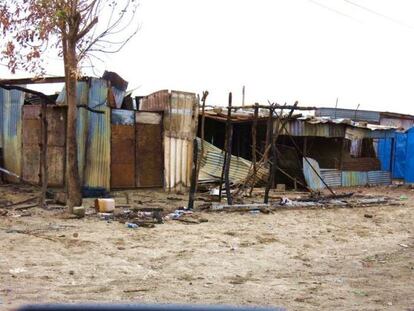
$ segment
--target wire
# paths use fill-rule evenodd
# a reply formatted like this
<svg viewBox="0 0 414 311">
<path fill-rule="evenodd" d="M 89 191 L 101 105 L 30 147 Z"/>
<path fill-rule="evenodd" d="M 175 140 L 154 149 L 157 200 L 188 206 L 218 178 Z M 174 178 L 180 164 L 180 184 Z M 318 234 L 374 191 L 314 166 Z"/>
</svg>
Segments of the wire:
<svg viewBox="0 0 414 311">
<path fill-rule="evenodd" d="M 396 19 L 388 16 L 364 6 L 349 0 L 342 0 L 345 2 L 349 4 L 359 8 L 368 12 L 372 14 L 383 18 L 400 25 L 401 26 L 407 27 L 410 29 L 414 29 L 414 27 L 407 24 L 402 21 Z"/>
<path fill-rule="evenodd" d="M 310 1 L 312 3 L 321 7 L 337 14 L 343 17 L 345 17 L 362 24 L 362 21 L 359 20 L 355 18 L 354 17 L 340 11 L 332 8 L 314 0 L 307 0 Z"/>
</svg>

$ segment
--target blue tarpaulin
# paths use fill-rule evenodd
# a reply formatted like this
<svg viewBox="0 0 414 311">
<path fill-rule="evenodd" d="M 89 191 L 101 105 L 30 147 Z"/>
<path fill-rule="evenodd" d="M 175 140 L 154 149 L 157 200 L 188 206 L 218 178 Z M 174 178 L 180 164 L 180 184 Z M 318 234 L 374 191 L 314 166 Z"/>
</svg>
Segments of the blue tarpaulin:
<svg viewBox="0 0 414 311">
<path fill-rule="evenodd" d="M 396 179 L 404 179 L 405 171 L 406 167 L 406 160 L 407 152 L 406 154 L 407 144 L 407 134 L 403 133 L 396 133 L 395 138 L 395 143 L 393 159 L 392 177 Z"/>
<path fill-rule="evenodd" d="M 377 156 L 381 164 L 381 170 L 384 171 L 391 171 L 391 166 L 392 146 L 392 142 L 393 142 L 392 138 L 386 138 L 382 139 L 379 139 L 378 143 L 378 147 Z"/>
<path fill-rule="evenodd" d="M 405 177 L 405 182 L 410 183 L 414 183 L 414 128 L 412 128 L 406 132 L 406 138 L 407 136 L 406 143 L 406 150 L 405 169 L 405 174 L 404 179 Z"/>
</svg>

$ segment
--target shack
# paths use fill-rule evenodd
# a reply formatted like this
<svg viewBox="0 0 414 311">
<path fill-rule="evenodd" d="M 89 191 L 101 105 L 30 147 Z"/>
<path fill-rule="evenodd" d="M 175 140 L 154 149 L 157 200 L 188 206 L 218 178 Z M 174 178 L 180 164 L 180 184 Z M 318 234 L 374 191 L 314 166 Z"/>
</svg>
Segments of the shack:
<svg viewBox="0 0 414 311">
<path fill-rule="evenodd" d="M 165 96 L 161 109 L 144 109 L 146 102 L 150 102 L 152 95 L 139 97 L 137 103 L 131 103 L 131 96 L 126 91 L 128 83 L 114 73 L 106 72 L 102 78 L 86 77 L 79 80 L 77 87 L 78 98 L 77 137 L 78 168 L 82 186 L 86 189 L 102 188 L 106 190 L 127 188 L 148 187 L 163 188 L 167 191 L 182 191 L 189 186 L 192 156 L 192 141 L 195 136 L 198 108 L 198 101 L 195 94 L 177 91 L 162 91 Z M 40 183 L 40 144 L 42 126 L 41 119 L 41 99 L 19 90 L 7 90 L 0 88 L 0 142 L 2 167 L 20 176 L 22 180 L 37 184 Z M 53 96 L 54 104 L 47 104 L 47 140 L 48 150 L 47 159 L 49 178 L 48 187 L 64 187 L 65 181 L 66 116 L 65 89 L 57 95 Z M 62 83 L 65 78 L 46 78 L 41 80 L 21 79 L 1 81 L 10 85 L 25 85 L 35 83 Z M 10 182 L 18 181 L 14 177 L 4 176 Z M 176 156 L 175 150 L 181 150 L 181 157 Z"/>
<path fill-rule="evenodd" d="M 381 163 L 377 156 L 376 145 L 379 139 L 393 138 L 397 129 L 393 126 L 386 126 L 364 122 L 356 122 L 349 119 L 336 119 L 325 117 L 304 116 L 296 113 L 289 118 L 284 128 L 278 130 L 276 143 L 277 157 L 277 168 L 274 182 L 284 184 L 294 188 L 299 184 L 316 190 L 325 187 L 356 186 L 384 184 L 392 183 L 389 171 L 381 170 Z M 256 140 L 256 158 L 260 159 L 265 154 L 266 148 L 269 144 L 269 114 L 267 110 L 261 109 L 256 119 L 257 127 L 253 132 L 254 114 L 253 109 L 244 109 L 240 106 L 231 116 L 233 135 L 231 150 L 232 155 L 249 161 L 253 161 L 253 141 Z M 204 137 L 206 141 L 220 149 L 224 149 L 225 143 L 225 127 L 227 108 L 214 107 L 205 111 L 205 120 Z M 279 112 L 278 117 L 274 119 L 273 129 L 287 116 Z M 323 178 L 322 183 L 317 174 Z M 201 127 L 198 134 L 201 135 Z M 315 176 L 314 168 L 317 172 Z"/>
</svg>

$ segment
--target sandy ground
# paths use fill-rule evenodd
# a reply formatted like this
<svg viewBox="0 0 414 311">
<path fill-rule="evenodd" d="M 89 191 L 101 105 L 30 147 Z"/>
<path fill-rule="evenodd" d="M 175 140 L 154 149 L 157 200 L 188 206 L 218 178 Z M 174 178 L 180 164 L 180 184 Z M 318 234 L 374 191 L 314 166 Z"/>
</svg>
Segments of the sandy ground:
<svg viewBox="0 0 414 311">
<path fill-rule="evenodd" d="M 381 188 L 361 189 L 365 193 L 376 193 L 408 198 L 404 206 L 374 206 L 367 208 L 352 208 L 281 210 L 271 214 L 231 213 L 201 213 L 209 222 L 198 224 L 186 224 L 171 220 L 152 229 L 130 229 L 116 221 L 108 222 L 91 215 L 83 219 L 67 219 L 62 210 L 43 211 L 37 208 L 29 209 L 30 216 L 20 217 L 18 212 L 0 216 L 0 309 L 7 309 L 29 303 L 60 302 L 125 302 L 148 303 L 181 303 L 282 306 L 290 310 L 414 310 L 414 191 L 409 189 Z M 173 207 L 184 205 L 185 195 L 175 200 L 166 200 L 167 195 L 141 191 L 134 194 L 144 205 Z M 0 186 L 0 197 L 12 199 L 20 194 L 10 187 Z"/>
</svg>

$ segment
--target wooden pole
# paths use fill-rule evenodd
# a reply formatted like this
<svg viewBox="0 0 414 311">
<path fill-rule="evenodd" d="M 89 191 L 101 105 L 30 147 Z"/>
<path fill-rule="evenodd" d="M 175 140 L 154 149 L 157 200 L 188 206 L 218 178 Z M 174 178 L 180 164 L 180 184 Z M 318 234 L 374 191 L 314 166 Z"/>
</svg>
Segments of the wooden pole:
<svg viewBox="0 0 414 311">
<path fill-rule="evenodd" d="M 274 111 L 272 108 L 270 111 L 268 126 L 268 141 L 271 145 L 271 151 L 273 157 L 274 155 L 275 151 L 273 139 L 273 133 L 274 119 L 273 117 Z M 265 190 L 264 203 L 267 204 L 268 202 L 269 197 L 269 193 L 273 180 L 273 170 L 275 159 L 273 158 L 273 160 L 269 166 L 269 172 L 268 181 Z"/>
<path fill-rule="evenodd" d="M 198 154 L 198 142 L 196 137 L 193 141 L 193 159 L 192 172 L 191 183 L 190 188 L 188 205 L 188 209 L 191 210 L 194 208 L 194 201 L 195 197 L 197 180 Z"/>
<path fill-rule="evenodd" d="M 224 174 L 226 193 L 227 198 L 227 202 L 230 206 L 232 203 L 232 199 L 230 191 L 230 183 L 229 176 L 231 159 L 232 149 L 232 133 L 233 135 L 231 120 L 231 110 L 229 107 L 228 111 L 227 115 L 226 130 L 226 151 L 227 157 L 226 157 Z M 229 106 L 230 108 L 232 104 L 232 94 L 230 91 L 229 96 Z"/>
<path fill-rule="evenodd" d="M 253 180 L 257 179 L 256 178 L 257 172 L 257 167 L 256 163 L 257 159 L 256 155 L 257 143 L 257 131 L 258 109 L 257 105 L 255 105 L 254 112 L 254 118 L 252 126 L 252 155 L 253 175 Z M 254 183 L 252 183 L 249 194 L 251 195 L 254 188 Z"/>
<path fill-rule="evenodd" d="M 198 162 L 196 176 L 196 192 L 197 190 L 197 186 L 199 177 L 199 173 L 201 165 L 201 162 L 204 156 L 204 150 L 205 130 L 205 107 L 206 99 L 209 93 L 207 92 L 209 91 L 204 91 L 203 94 L 202 99 L 202 103 L 201 122 L 200 136 L 201 140 L 201 152 L 200 159 L 198 159 Z"/>
<path fill-rule="evenodd" d="M 47 158 L 47 130 L 48 126 L 47 119 L 47 105 L 46 101 L 42 100 L 40 117 L 41 127 L 40 156 L 40 168 L 39 177 L 41 184 L 41 194 L 40 199 L 39 206 L 43 208 L 46 207 L 46 202 L 45 204 L 47 188 L 48 181 Z"/>
<path fill-rule="evenodd" d="M 303 153 L 306 158 L 307 154 L 307 136 L 304 137 L 303 148 Z"/>
</svg>

